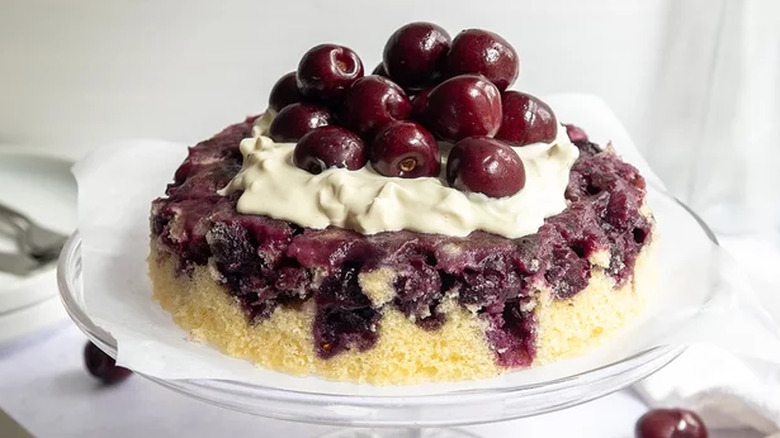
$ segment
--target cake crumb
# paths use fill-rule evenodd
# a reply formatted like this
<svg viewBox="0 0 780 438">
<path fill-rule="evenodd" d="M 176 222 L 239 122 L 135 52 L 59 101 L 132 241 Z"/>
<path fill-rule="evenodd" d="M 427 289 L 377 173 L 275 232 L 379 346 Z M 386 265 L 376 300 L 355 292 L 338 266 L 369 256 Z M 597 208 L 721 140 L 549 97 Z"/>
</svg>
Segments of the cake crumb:
<svg viewBox="0 0 780 438">
<path fill-rule="evenodd" d="M 393 285 L 397 274 L 391 269 L 386 267 L 382 267 L 374 270 L 360 273 L 358 277 L 359 284 L 363 292 L 370 300 L 374 308 L 380 308 L 394 299 L 396 295 L 395 289 Z"/>
</svg>

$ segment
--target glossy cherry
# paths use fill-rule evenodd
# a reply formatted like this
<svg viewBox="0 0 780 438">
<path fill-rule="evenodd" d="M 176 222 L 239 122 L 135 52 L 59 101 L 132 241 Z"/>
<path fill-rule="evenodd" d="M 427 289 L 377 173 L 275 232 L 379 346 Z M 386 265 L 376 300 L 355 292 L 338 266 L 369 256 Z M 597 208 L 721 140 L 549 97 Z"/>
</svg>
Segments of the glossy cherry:
<svg viewBox="0 0 780 438">
<path fill-rule="evenodd" d="M 332 117 L 329 108 L 319 105 L 304 103 L 294 103 L 283 108 L 276 116 L 270 125 L 269 132 L 270 137 L 277 142 L 296 142 L 305 134 L 317 128 L 331 124 Z"/>
<path fill-rule="evenodd" d="M 339 121 L 345 126 L 367 139 L 373 138 L 379 129 L 392 121 L 408 118 L 411 111 L 411 103 L 405 92 L 397 85 L 389 79 L 379 76 L 371 75 L 359 79 L 354 82 L 344 96 L 339 113 Z"/>
<path fill-rule="evenodd" d="M 695 413 L 691 411 L 683 409 L 657 409 L 649 411 L 645 414 L 637 421 L 635 429 L 635 438 L 708 438 L 708 433 L 706 428 L 700 417 Z"/>
<path fill-rule="evenodd" d="M 388 75 L 400 85 L 408 89 L 419 89 L 436 83 L 442 75 L 451 41 L 449 34 L 442 28 L 436 24 L 425 22 L 414 22 L 401 27 L 392 34 L 385 46 L 383 54 L 383 64 Z"/>
<path fill-rule="evenodd" d="M 525 184 L 525 169 L 521 159 L 513 149 L 498 140 L 486 137 L 468 137 L 455 144 L 449 155 L 446 169 L 447 181 L 451 186 L 460 190 L 482 193 L 490 197 L 497 198 L 513 195 L 521 190 Z"/>
<path fill-rule="evenodd" d="M 461 32 L 454 38 L 447 59 L 447 76 L 454 76 L 469 73 L 476 73 L 484 75 L 502 91 L 506 89 L 517 79 L 519 72 L 519 63 L 518 56 L 514 48 L 503 38 L 492 32 L 476 29 L 469 29 Z"/>
<path fill-rule="evenodd" d="M 314 174 L 318 174 L 326 169 L 334 167 L 356 170 L 364 166 L 367 160 L 364 142 L 355 134 L 345 128 L 334 126 L 326 126 L 312 131 L 302 137 L 296 145 L 293 154 L 293 162 L 298 167 Z"/>
<path fill-rule="evenodd" d="M 124 380 L 132 374 L 131 370 L 117 366 L 115 360 L 101 350 L 91 342 L 86 343 L 83 354 L 85 365 L 90 374 L 104 383 L 109 385 L 117 383 Z"/>
<path fill-rule="evenodd" d="M 485 136 L 492 137 L 497 133 L 501 125 L 502 115 L 501 97 L 498 88 L 484 77 L 479 75 L 461 75 L 449 79 L 434 87 L 428 96 L 425 117 L 426 123 L 435 133 L 443 139 L 454 143 L 459 140 L 471 136 Z"/>
<path fill-rule="evenodd" d="M 422 177 L 434 177 L 438 175 L 440 170 L 440 151 L 434 136 L 421 125 L 412 121 L 405 120 L 392 122 L 381 129 L 369 147 L 369 158 L 373 168 L 380 174 L 391 177 L 413 178 Z"/>
<path fill-rule="evenodd" d="M 342 96 L 353 81 L 363 76 L 363 65 L 357 54 L 347 47 L 331 44 L 322 44 L 314 47 L 305 53 L 299 63 L 296 75 L 296 79 L 299 90 L 303 96 L 322 102 L 334 102 Z"/>
<path fill-rule="evenodd" d="M 269 97 L 269 108 L 277 112 L 281 111 L 285 106 L 302 101 L 302 97 L 297 87 L 296 76 L 295 72 L 291 72 L 282 76 L 274 85 L 271 90 Z"/>
<path fill-rule="evenodd" d="M 427 111 L 427 105 L 428 97 L 433 88 L 433 87 L 429 88 L 426 88 L 418 92 L 412 99 L 412 107 L 410 115 L 410 119 L 418 122 L 424 124 L 426 123 L 425 115 Z"/>
<path fill-rule="evenodd" d="M 504 141 L 513 146 L 521 146 L 539 142 L 550 143 L 556 138 L 558 126 L 557 119 L 551 108 L 547 104 L 536 97 L 529 94 L 516 91 L 507 91 L 502 96 L 502 104 L 503 118 L 501 127 L 495 137 Z"/>
<path fill-rule="evenodd" d="M 568 136 L 573 143 L 580 142 L 587 142 L 589 138 L 587 134 L 584 130 L 577 126 L 572 124 L 564 124 Z"/>
</svg>

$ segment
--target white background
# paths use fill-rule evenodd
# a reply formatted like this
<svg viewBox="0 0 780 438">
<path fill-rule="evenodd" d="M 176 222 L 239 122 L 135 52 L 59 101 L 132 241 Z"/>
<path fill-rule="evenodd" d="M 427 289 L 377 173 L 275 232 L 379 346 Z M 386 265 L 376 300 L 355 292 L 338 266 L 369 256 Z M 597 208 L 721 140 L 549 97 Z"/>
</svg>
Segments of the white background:
<svg viewBox="0 0 780 438">
<path fill-rule="evenodd" d="M 399 26 L 413 20 L 433 20 L 455 34 L 464 27 L 492 29 L 513 43 L 521 57 L 521 77 L 514 88 L 542 95 L 557 92 L 585 92 L 601 96 L 623 121 L 633 139 L 670 186 L 726 231 L 761 232 L 745 254 L 779 255 L 767 251 L 765 230 L 780 227 L 780 145 L 777 141 L 780 123 L 780 2 L 773 0 L 508 0 L 393 1 L 323 0 L 284 1 L 0 0 L 0 149 L 9 144 L 75 158 L 99 145 L 125 137 L 147 137 L 194 143 L 247 114 L 263 111 L 270 86 L 281 74 L 294 69 L 302 52 L 319 42 L 337 42 L 356 49 L 369 71 L 378 63 L 386 37 Z M 188 400 L 138 378 L 111 392 L 97 388 L 84 376 L 80 359 L 81 337 L 72 327 L 30 345 L 0 350 L 0 404 L 42 436 L 286 436 L 309 436 L 314 432 L 216 409 Z M 623 393 L 573 410 L 480 430 L 486 436 L 581 436 L 629 438 L 634 420 L 646 409 L 629 394 Z M 51 394 L 50 403 L 41 402 L 41 394 Z"/>
</svg>

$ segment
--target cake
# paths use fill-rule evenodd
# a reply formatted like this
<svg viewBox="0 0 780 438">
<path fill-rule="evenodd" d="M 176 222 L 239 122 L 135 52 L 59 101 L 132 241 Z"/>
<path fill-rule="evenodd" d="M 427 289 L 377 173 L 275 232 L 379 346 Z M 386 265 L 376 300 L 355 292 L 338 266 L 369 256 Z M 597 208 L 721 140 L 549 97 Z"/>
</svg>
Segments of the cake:
<svg viewBox="0 0 780 438">
<path fill-rule="evenodd" d="M 635 168 L 621 160 L 611 147 L 593 144 L 580 127 L 560 124 L 550 106 L 533 95 L 508 89 L 520 72 L 517 53 L 502 37 L 485 30 L 465 30 L 452 39 L 441 26 L 419 22 L 397 29 L 385 46 L 383 61 L 371 75 L 364 75 L 362 61 L 350 48 L 331 44 L 318 45 L 305 53 L 296 71 L 283 76 L 271 90 L 268 109 L 261 115 L 249 117 L 191 148 L 162 197 L 152 201 L 149 267 L 154 297 L 192 339 L 273 370 L 337 380 L 385 385 L 484 378 L 580 355 L 609 338 L 640 313 L 650 289 L 654 219 L 645 202 L 645 181 Z"/>
</svg>

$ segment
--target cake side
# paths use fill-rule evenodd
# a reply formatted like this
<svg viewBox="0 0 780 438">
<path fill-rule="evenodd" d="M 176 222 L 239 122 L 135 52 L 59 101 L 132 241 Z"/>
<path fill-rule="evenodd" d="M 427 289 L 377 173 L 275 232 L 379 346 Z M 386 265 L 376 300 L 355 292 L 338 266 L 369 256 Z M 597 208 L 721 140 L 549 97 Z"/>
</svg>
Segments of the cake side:
<svg viewBox="0 0 780 438">
<path fill-rule="evenodd" d="M 643 248 L 638 256 L 630 280 L 618 286 L 613 278 L 605 274 L 603 269 L 593 268 L 588 288 L 567 300 L 558 300 L 548 291 L 542 294 L 540 306 L 537 312 L 538 327 L 537 354 L 533 365 L 543 365 L 584 354 L 608 340 L 618 332 L 641 316 L 652 293 L 655 289 L 657 280 L 657 269 L 655 258 L 657 243 L 653 242 Z"/>
<path fill-rule="evenodd" d="M 155 299 L 194 340 L 213 345 L 226 354 L 278 371 L 299 375 L 313 374 L 336 380 L 383 385 L 462 380 L 492 377 L 512 369 L 499 365 L 494 345 L 489 340 L 491 325 L 484 314 L 470 312 L 453 302 L 441 306 L 446 320 L 437 330 L 427 330 L 414 323 L 393 306 L 384 306 L 377 328 L 377 341 L 370 349 L 346 351 L 327 360 L 319 356 L 313 335 L 316 313 L 314 303 L 310 300 L 296 305 L 276 307 L 270 316 L 253 324 L 248 324 L 242 306 L 224 287 L 215 281 L 208 266 L 197 266 L 190 275 L 181 275 L 175 256 L 158 250 L 152 242 L 149 266 Z M 602 343 L 642 310 L 653 276 L 651 257 L 652 246 L 647 246 L 640 255 L 631 279 L 619 286 L 598 267 L 594 267 L 588 287 L 571 298 L 559 301 L 549 290 L 541 291 L 535 310 L 537 333 L 533 365 L 540 365 L 581 354 Z M 383 295 L 384 281 L 364 283 L 368 294 Z"/>
<path fill-rule="evenodd" d="M 501 372 L 484 335 L 486 324 L 456 305 L 447 306 L 447 322 L 435 331 L 426 330 L 413 323 L 398 310 L 389 306 L 385 308 L 377 327 L 378 341 L 366 351 L 347 351 L 326 360 L 318 356 L 314 338 L 315 308 L 313 300 L 289 307 L 279 305 L 268 318 L 249 325 L 240 303 L 230 296 L 229 292 L 214 280 L 207 266 L 196 267 L 190 277 L 177 272 L 177 263 L 170 254 L 160 252 L 152 245 L 149 266 L 155 299 L 193 339 L 213 345 L 225 353 L 271 369 L 298 375 L 314 374 L 336 380 L 377 384 L 401 384 L 431 381 L 453 381 L 495 376 Z"/>
</svg>

